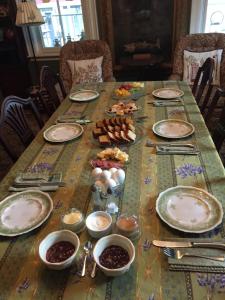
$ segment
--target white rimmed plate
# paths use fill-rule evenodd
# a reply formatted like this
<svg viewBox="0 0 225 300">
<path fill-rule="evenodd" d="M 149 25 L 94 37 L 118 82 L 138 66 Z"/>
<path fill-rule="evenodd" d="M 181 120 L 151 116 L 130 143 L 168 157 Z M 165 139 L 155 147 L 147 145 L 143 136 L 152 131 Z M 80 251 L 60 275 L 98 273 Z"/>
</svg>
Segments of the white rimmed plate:
<svg viewBox="0 0 225 300">
<path fill-rule="evenodd" d="M 180 138 L 184 138 L 192 134 L 193 134 L 194 130 L 195 130 L 194 126 L 190 123 L 182 120 L 176 119 L 169 119 L 165 120 L 162 120 L 154 124 L 152 128 L 153 132 L 157 135 L 166 138 L 175 139 Z"/>
<path fill-rule="evenodd" d="M 173 88 L 159 88 L 161 89 L 154 90 L 152 93 L 152 95 L 158 98 L 165 99 L 171 99 L 183 96 L 184 94 L 185 93 L 181 90 Z"/>
<path fill-rule="evenodd" d="M 72 123 L 59 123 L 61 124 L 57 124 L 50 127 L 46 130 L 44 131 L 43 135 L 45 139 L 46 140 L 50 142 L 56 143 L 60 143 L 72 140 L 80 136 L 83 132 L 83 128 L 80 124 Z"/>
<path fill-rule="evenodd" d="M 16 236 L 30 231 L 40 226 L 49 216 L 53 208 L 53 204 L 52 200 L 48 194 L 37 190 L 29 190 L 19 193 L 17 193 L 6 198 L 0 203 L 0 235 L 7 236 Z"/>
<path fill-rule="evenodd" d="M 99 93 L 97 91 L 93 90 L 80 90 L 82 91 L 72 92 L 69 96 L 70 100 L 80 102 L 84 102 L 96 99 L 98 96 L 99 98 Z"/>
<path fill-rule="evenodd" d="M 156 202 L 156 210 L 160 218 L 171 227 L 184 232 L 195 233 L 201 233 L 209 231 L 213 229 L 217 226 L 222 222 L 223 215 L 223 211 L 221 203 L 212 195 L 206 191 L 202 189 L 189 186 L 177 186 L 168 189 L 161 193 L 159 195 Z"/>
</svg>

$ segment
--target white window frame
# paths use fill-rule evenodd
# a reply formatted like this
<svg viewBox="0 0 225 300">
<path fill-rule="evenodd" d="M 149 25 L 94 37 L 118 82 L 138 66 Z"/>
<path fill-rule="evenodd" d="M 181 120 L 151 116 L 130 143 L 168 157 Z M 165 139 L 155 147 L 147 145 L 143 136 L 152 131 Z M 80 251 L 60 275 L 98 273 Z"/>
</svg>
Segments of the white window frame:
<svg viewBox="0 0 225 300">
<path fill-rule="evenodd" d="M 199 33 L 204 33 L 205 28 L 206 16 L 207 12 L 208 0 L 192 0 L 191 14 L 190 29 L 190 34 Z"/>
<path fill-rule="evenodd" d="M 99 39 L 98 23 L 97 16 L 96 4 L 96 0 L 81 0 L 83 18 L 85 34 L 86 39 Z M 29 27 L 31 34 L 35 53 L 36 57 L 40 58 L 43 57 L 59 57 L 60 47 L 52 47 L 44 48 L 38 38 L 37 34 L 35 34 L 35 30 L 34 26 L 30 27 Z M 31 59 L 33 56 L 33 52 L 30 44 L 30 40 L 28 34 L 27 28 L 23 28 L 24 35 L 26 42 L 28 54 Z"/>
</svg>

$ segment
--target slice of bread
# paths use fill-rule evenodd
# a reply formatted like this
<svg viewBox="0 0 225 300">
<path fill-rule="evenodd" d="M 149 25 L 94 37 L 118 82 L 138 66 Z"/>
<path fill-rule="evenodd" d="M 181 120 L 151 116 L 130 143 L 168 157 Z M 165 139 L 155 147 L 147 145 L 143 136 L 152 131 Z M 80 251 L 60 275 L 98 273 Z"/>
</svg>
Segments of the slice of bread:
<svg viewBox="0 0 225 300">
<path fill-rule="evenodd" d="M 135 128 L 132 124 L 128 124 L 128 128 L 132 131 L 135 132 Z"/>
<path fill-rule="evenodd" d="M 109 135 L 102 135 L 98 137 L 99 141 L 100 144 L 103 145 L 111 145 L 111 142 L 108 136 Z"/>
<path fill-rule="evenodd" d="M 96 121 L 96 127 L 98 128 L 102 128 L 104 126 L 102 121 L 98 121 L 97 123 Z"/>
<path fill-rule="evenodd" d="M 103 134 L 102 129 L 100 128 L 95 128 L 92 132 L 94 138 L 98 138 L 99 136 Z"/>
<path fill-rule="evenodd" d="M 114 135 L 117 140 L 117 141 L 121 142 L 122 141 L 121 136 L 119 131 L 115 131 L 114 134 Z"/>
<path fill-rule="evenodd" d="M 129 140 L 134 141 L 135 141 L 136 137 L 136 135 L 133 131 L 129 130 L 126 132 L 126 136 L 127 136 Z"/>
<path fill-rule="evenodd" d="M 114 143 L 117 143 L 118 141 L 114 134 L 112 132 L 108 132 L 108 136 L 110 140 Z"/>
<path fill-rule="evenodd" d="M 133 124 L 133 120 L 130 118 L 125 118 L 125 119 L 124 123 L 128 125 L 131 124 Z"/>
<path fill-rule="evenodd" d="M 123 131 L 120 131 L 121 138 L 122 138 L 124 142 L 130 142 L 130 139 L 125 135 L 127 134 Z"/>
<path fill-rule="evenodd" d="M 113 132 L 114 132 L 114 127 L 110 125 L 107 126 L 108 131 Z"/>
</svg>

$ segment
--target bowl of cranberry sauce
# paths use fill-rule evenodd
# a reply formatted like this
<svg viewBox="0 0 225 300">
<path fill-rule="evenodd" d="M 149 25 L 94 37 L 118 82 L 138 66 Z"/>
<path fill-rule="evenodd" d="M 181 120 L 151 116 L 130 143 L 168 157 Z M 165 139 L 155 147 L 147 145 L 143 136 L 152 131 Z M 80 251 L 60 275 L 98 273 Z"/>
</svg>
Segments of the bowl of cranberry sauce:
<svg viewBox="0 0 225 300">
<path fill-rule="evenodd" d="M 112 234 L 104 237 L 98 240 L 93 251 L 93 256 L 96 263 L 106 276 L 119 276 L 123 274 L 128 271 L 135 257 L 135 249 L 133 243 L 127 238 L 121 235 L 116 234 Z"/>
<path fill-rule="evenodd" d="M 58 270 L 64 269 L 71 266 L 75 262 L 75 258 L 80 246 L 80 242 L 77 235 L 71 231 L 67 230 L 62 230 L 60 231 L 56 231 L 51 233 L 45 237 L 42 241 L 39 246 L 39 255 L 41 259 L 48 268 Z"/>
</svg>

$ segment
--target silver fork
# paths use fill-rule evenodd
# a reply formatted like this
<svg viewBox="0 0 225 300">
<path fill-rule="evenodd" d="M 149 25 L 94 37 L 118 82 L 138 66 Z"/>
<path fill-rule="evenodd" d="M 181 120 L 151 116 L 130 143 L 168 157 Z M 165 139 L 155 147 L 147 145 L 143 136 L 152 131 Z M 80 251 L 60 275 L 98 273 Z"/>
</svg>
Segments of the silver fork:
<svg viewBox="0 0 225 300">
<path fill-rule="evenodd" d="M 224 261 L 225 259 L 225 257 L 223 256 L 209 256 L 197 254 L 194 254 L 186 252 L 182 252 L 178 249 L 168 248 L 163 248 L 163 251 L 165 255 L 172 258 L 181 259 L 185 256 L 192 257 L 196 257 L 208 259 L 218 261 Z"/>
</svg>

